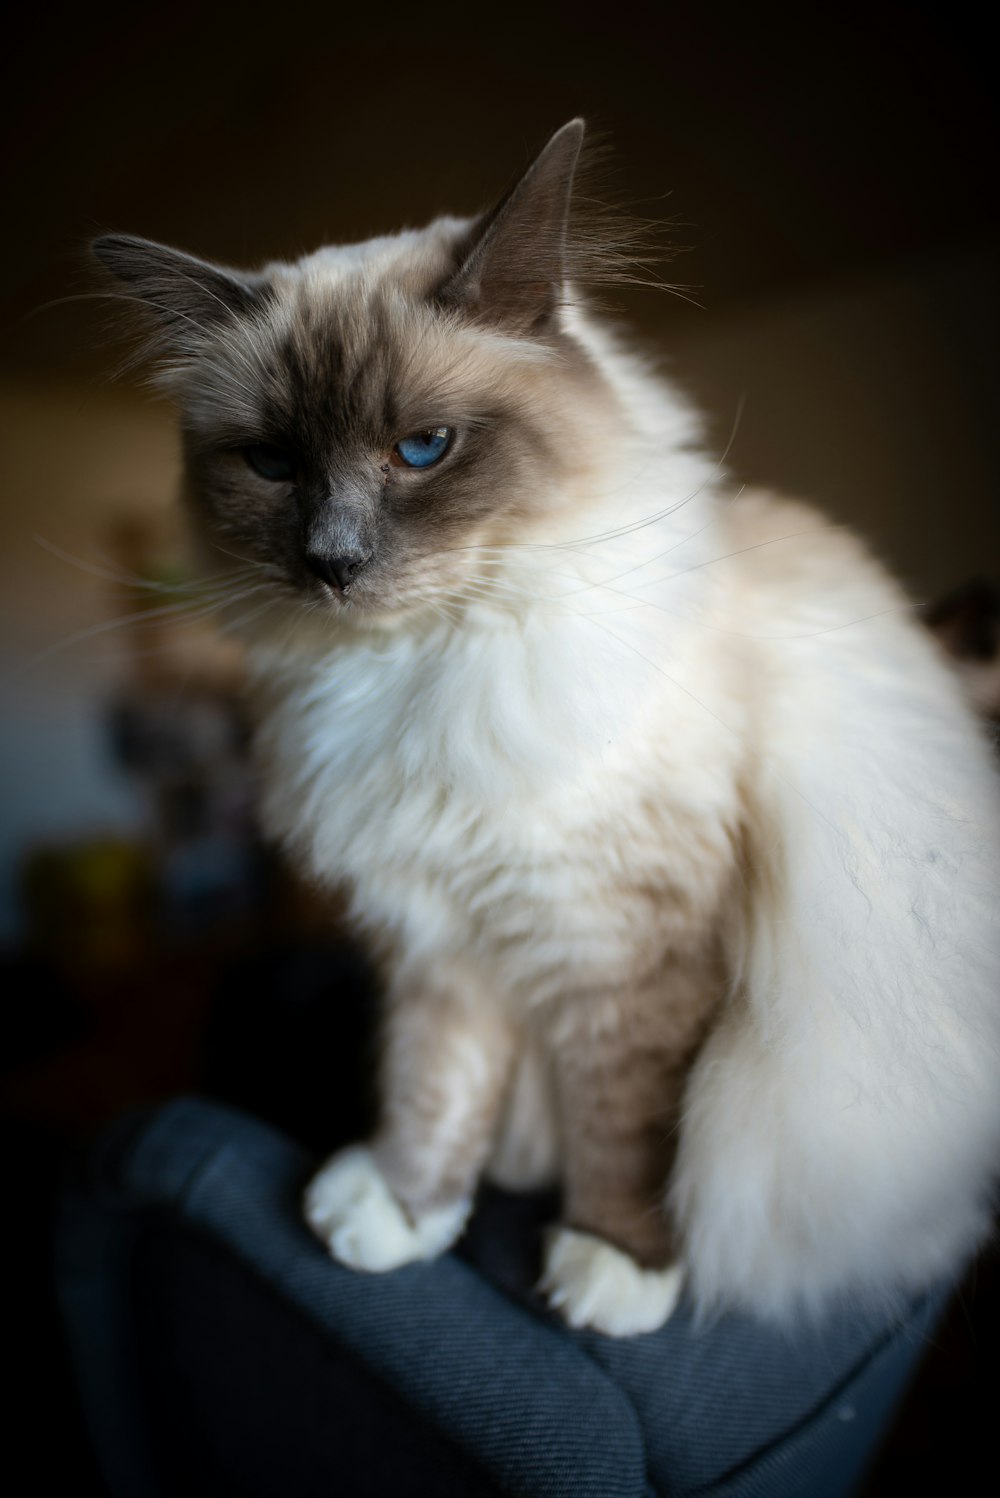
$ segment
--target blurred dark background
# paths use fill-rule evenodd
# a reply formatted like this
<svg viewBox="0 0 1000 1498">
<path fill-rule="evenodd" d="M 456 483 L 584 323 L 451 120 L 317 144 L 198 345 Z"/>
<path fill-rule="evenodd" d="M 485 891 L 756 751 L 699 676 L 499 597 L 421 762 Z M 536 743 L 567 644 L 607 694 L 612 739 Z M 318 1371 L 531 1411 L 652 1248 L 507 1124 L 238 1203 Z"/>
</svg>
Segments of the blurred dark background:
<svg viewBox="0 0 1000 1498">
<path fill-rule="evenodd" d="M 687 291 L 615 293 L 615 309 L 700 400 L 736 477 L 789 489 L 860 525 L 922 601 L 999 567 L 996 117 L 991 14 L 968 5 L 836 7 L 522 4 L 475 12 L 446 0 L 436 6 L 209 8 L 180 0 L 172 5 L 26 8 L 7 19 L 1 95 L 6 173 L 0 349 L 0 527 L 2 736 L 0 846 L 4 1158 L 25 1223 L 12 1280 L 33 1327 L 23 1346 L 24 1387 L 49 1419 L 79 1437 L 45 1293 L 45 1226 L 52 1185 L 69 1154 L 121 1109 L 195 1086 L 243 1103 L 320 1148 L 356 1131 L 364 1114 L 371 983 L 361 960 L 339 934 L 335 901 L 300 887 L 256 838 L 237 647 L 214 633 L 204 595 L 193 592 L 171 500 L 178 469 L 170 412 L 133 381 L 109 383 L 118 355 L 83 252 L 94 233 L 121 228 L 243 266 L 486 206 L 554 127 L 580 112 L 614 149 L 606 173 L 616 196 L 665 227 L 676 254 L 665 275 Z M 976 1295 L 969 1283 L 870 1490 L 896 1492 L 979 1448 L 989 1361 L 999 1350 L 990 1270 Z M 86 1453 L 64 1439 L 84 1481 Z"/>
</svg>

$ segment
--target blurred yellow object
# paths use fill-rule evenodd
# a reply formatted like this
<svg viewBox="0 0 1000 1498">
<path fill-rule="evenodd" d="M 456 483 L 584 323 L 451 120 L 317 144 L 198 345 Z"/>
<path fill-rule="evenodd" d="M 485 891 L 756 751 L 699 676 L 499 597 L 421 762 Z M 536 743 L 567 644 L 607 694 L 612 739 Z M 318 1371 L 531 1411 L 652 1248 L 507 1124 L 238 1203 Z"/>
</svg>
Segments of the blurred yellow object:
<svg viewBox="0 0 1000 1498">
<path fill-rule="evenodd" d="M 140 843 L 108 836 L 63 846 L 38 848 L 24 857 L 21 882 L 29 946 L 52 962 L 70 965 L 76 974 L 94 976 L 114 972 L 139 961 L 148 950 L 151 942 L 154 886 L 154 865 L 151 850 Z"/>
</svg>

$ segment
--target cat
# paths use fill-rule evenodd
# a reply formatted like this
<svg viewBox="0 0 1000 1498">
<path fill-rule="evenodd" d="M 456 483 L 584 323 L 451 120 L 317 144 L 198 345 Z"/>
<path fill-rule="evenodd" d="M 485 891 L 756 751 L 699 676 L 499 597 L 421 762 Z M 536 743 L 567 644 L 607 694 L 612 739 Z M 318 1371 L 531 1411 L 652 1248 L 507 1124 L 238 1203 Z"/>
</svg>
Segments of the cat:
<svg viewBox="0 0 1000 1498">
<path fill-rule="evenodd" d="M 180 405 L 187 511 L 210 553 L 257 589 L 244 629 L 259 700 L 264 825 L 319 882 L 348 888 L 354 917 L 376 945 L 386 980 L 380 1125 L 373 1139 L 333 1156 L 307 1188 L 305 1216 L 338 1261 L 375 1273 L 443 1253 L 461 1235 L 481 1176 L 516 1190 L 559 1182 L 563 1215 L 547 1236 L 541 1290 L 570 1325 L 625 1337 L 662 1326 L 684 1292 L 700 1316 L 731 1308 L 786 1322 L 851 1297 L 888 1306 L 957 1270 L 987 1234 L 1000 1131 L 997 881 L 1000 799 L 989 748 L 955 678 L 901 591 L 855 536 L 802 505 L 763 492 L 734 494 L 684 398 L 590 308 L 584 286 L 611 277 L 616 245 L 575 219 L 574 178 L 585 128 L 578 119 L 561 128 L 492 211 L 239 273 L 127 235 L 100 238 L 94 252 L 148 311 L 159 380 Z"/>
</svg>

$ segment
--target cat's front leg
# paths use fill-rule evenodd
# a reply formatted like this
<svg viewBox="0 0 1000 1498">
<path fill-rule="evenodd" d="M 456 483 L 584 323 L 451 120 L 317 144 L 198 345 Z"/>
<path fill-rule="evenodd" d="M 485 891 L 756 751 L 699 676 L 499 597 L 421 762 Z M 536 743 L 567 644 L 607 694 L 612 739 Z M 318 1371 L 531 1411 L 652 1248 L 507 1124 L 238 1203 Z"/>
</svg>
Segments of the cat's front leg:
<svg viewBox="0 0 1000 1498">
<path fill-rule="evenodd" d="M 580 993 L 566 997 L 555 1020 L 552 1039 L 564 1156 L 563 1224 L 549 1232 L 541 1289 L 570 1326 L 589 1326 L 610 1335 L 625 1336 L 655 1330 L 673 1314 L 684 1280 L 677 1243 L 666 1211 L 666 1185 L 674 1157 L 681 1095 L 690 1063 L 718 1001 L 718 977 L 708 965 L 673 963 L 652 981 L 624 987 L 616 993 Z"/>
<path fill-rule="evenodd" d="M 462 1234 L 480 1173 L 489 1154 L 511 1058 L 512 1043 L 500 1013 L 468 974 L 456 971 L 432 980 L 410 976 L 396 980 L 388 996 L 381 1071 L 381 1124 L 374 1141 L 339 1152 L 316 1174 L 305 1195 L 306 1218 L 335 1258 L 353 1268 L 378 1273 L 439 1255 Z"/>
</svg>

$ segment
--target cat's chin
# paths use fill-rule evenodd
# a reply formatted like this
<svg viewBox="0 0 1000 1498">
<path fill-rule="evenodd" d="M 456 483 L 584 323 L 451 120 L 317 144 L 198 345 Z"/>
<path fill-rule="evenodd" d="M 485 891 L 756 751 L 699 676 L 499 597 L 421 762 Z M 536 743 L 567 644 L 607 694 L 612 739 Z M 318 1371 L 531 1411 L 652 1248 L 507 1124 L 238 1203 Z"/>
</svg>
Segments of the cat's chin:
<svg viewBox="0 0 1000 1498">
<path fill-rule="evenodd" d="M 327 626 L 379 630 L 412 629 L 419 632 L 425 627 L 438 627 L 442 622 L 453 623 L 468 615 L 520 612 L 529 601 L 511 586 L 502 592 L 499 583 L 485 584 L 476 579 L 413 580 L 405 576 L 397 580 L 388 580 L 384 586 L 352 587 L 345 596 L 324 588 L 321 593 L 311 588 L 299 590 L 298 597 L 302 612 Z M 496 590 L 488 593 L 487 586 Z"/>
<path fill-rule="evenodd" d="M 258 618 L 245 623 L 238 621 L 231 631 L 252 654 L 266 660 L 322 657 L 353 641 L 388 639 L 404 634 L 422 637 L 454 625 L 455 618 L 447 618 L 420 602 L 381 606 L 371 602 L 363 607 L 348 607 L 345 603 L 330 599 L 328 607 L 304 596 L 288 602 L 284 610 L 267 610 Z"/>
<path fill-rule="evenodd" d="M 422 621 L 442 620 L 442 607 L 419 590 L 409 592 L 403 587 L 388 586 L 383 591 L 372 588 L 362 591 L 352 588 L 345 596 L 326 588 L 319 594 L 310 588 L 299 593 L 299 602 L 303 613 L 332 628 L 389 629 L 418 624 Z"/>
</svg>

